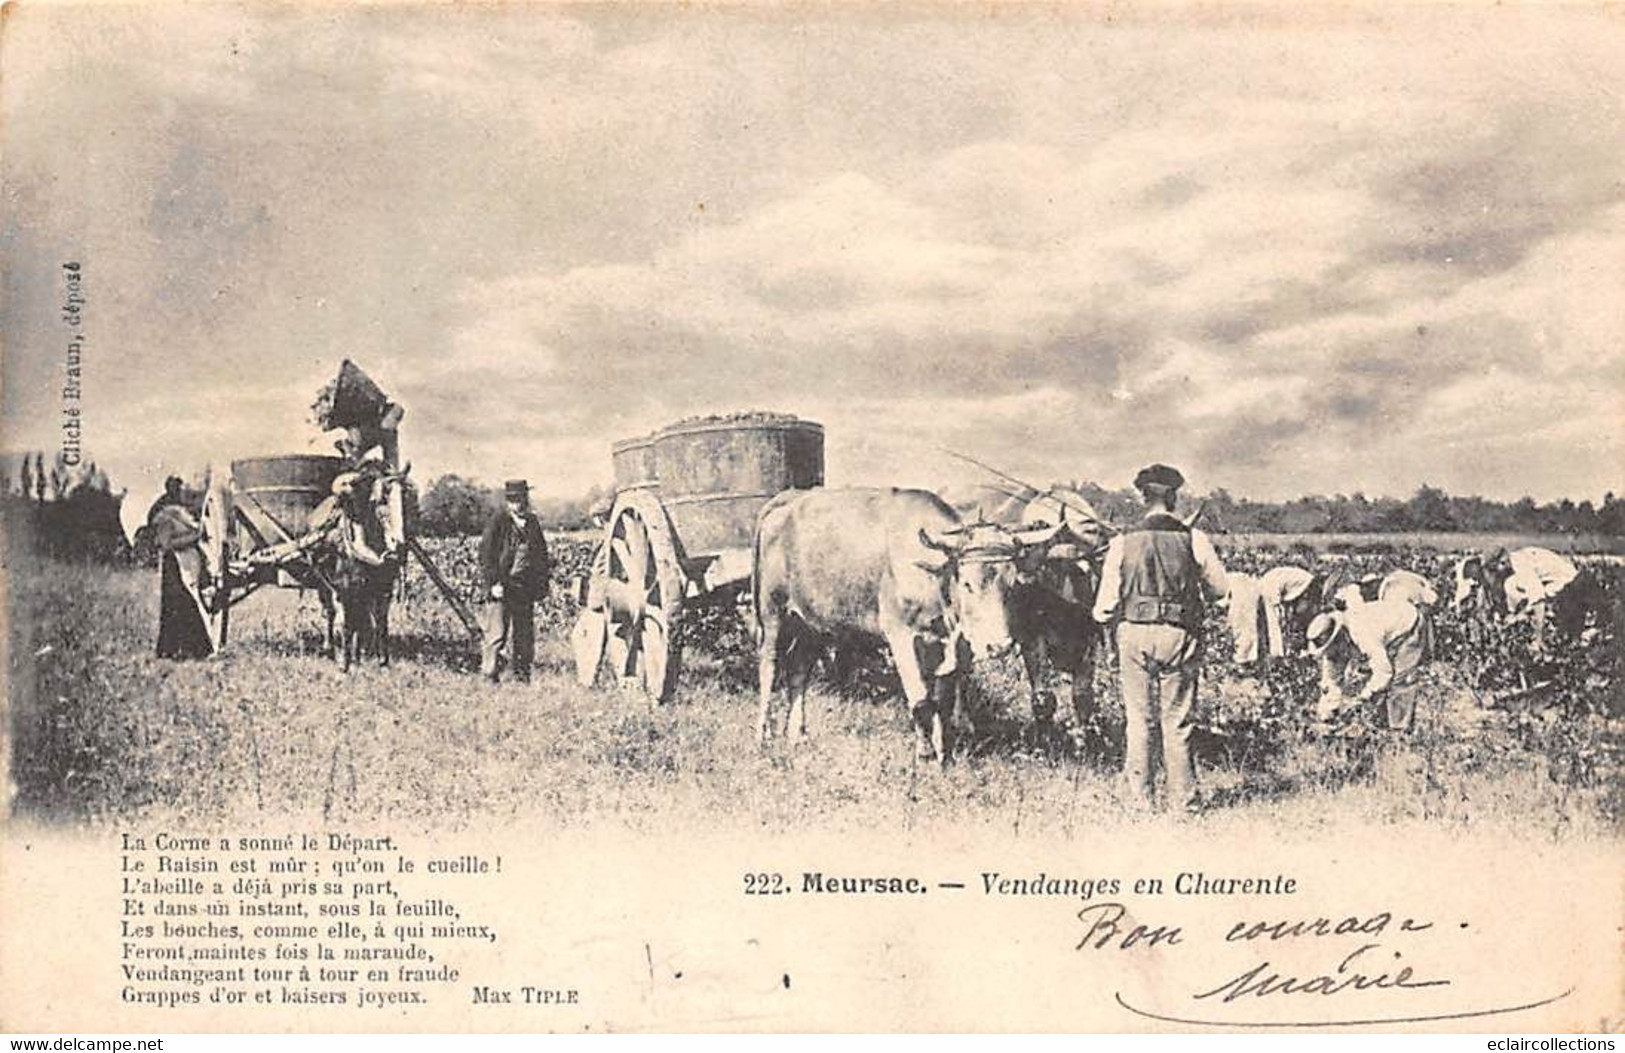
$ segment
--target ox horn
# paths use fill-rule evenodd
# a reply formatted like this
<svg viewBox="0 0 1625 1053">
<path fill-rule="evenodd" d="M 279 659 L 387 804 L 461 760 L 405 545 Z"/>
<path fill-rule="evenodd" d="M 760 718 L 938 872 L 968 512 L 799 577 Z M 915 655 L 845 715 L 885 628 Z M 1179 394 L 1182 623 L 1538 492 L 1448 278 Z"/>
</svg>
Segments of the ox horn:
<svg viewBox="0 0 1625 1053">
<path fill-rule="evenodd" d="M 1108 534 L 1117 534 L 1117 527 L 1103 519 L 1096 513 L 1052 489 L 1043 493 L 1032 499 L 1028 503 L 1045 502 L 1061 509 L 1063 520 L 1067 511 L 1075 512 L 1082 520 L 1093 525 Z"/>
<path fill-rule="evenodd" d="M 1043 545 L 1054 539 L 1063 530 L 1063 525 L 1059 524 L 1053 526 L 1044 526 L 1014 533 L 1013 537 L 1018 544 L 1025 546 Z"/>
<path fill-rule="evenodd" d="M 946 553 L 952 553 L 957 551 L 958 546 L 952 541 L 941 540 L 926 528 L 920 528 L 918 532 L 919 538 L 922 544 L 933 550 Z"/>
</svg>

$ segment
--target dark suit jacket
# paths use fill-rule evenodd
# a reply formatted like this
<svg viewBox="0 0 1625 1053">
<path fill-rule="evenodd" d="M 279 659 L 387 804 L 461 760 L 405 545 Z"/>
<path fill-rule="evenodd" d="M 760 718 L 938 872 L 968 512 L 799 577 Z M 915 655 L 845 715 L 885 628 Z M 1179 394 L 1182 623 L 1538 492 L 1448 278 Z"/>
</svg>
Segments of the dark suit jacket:
<svg viewBox="0 0 1625 1053">
<path fill-rule="evenodd" d="M 549 588 L 551 562 L 544 535 L 535 515 L 527 513 L 524 519 L 524 536 L 530 548 L 528 568 L 522 580 L 514 577 L 514 563 L 520 540 L 520 528 L 515 525 L 505 507 L 491 518 L 481 539 L 480 558 L 482 582 L 487 592 L 495 584 L 503 584 L 505 592 L 517 592 L 516 598 L 527 597 L 535 600 L 546 595 Z"/>
</svg>

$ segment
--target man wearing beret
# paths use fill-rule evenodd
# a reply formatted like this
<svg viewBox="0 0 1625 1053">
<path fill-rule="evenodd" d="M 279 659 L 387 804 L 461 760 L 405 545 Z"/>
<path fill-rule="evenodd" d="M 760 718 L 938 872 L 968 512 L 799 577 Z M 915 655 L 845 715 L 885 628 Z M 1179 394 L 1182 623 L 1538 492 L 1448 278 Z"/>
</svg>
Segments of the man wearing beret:
<svg viewBox="0 0 1625 1053">
<path fill-rule="evenodd" d="M 1150 803 L 1154 798 L 1154 769 L 1151 744 L 1156 730 L 1160 730 L 1168 802 L 1190 812 L 1198 809 L 1194 769 L 1189 749 L 1203 648 L 1202 629 L 1206 605 L 1224 598 L 1229 591 L 1225 572 L 1207 536 L 1174 515 L 1178 490 L 1184 481 L 1178 470 L 1156 463 L 1142 470 L 1134 481 L 1148 508 L 1142 523 L 1112 540 L 1107 550 L 1093 616 L 1101 623 L 1117 622 L 1121 685 L 1125 715 L 1125 772 L 1132 789 Z"/>
<path fill-rule="evenodd" d="M 509 665 L 516 681 L 529 682 L 534 656 L 535 636 L 533 610 L 535 602 L 545 597 L 549 587 L 551 563 L 545 539 L 537 518 L 530 512 L 528 484 L 525 480 L 510 480 L 504 486 L 504 507 L 491 518 L 481 540 L 480 563 L 486 600 L 482 614 L 482 675 L 494 683 L 499 681 L 505 650 L 509 656 Z"/>
</svg>

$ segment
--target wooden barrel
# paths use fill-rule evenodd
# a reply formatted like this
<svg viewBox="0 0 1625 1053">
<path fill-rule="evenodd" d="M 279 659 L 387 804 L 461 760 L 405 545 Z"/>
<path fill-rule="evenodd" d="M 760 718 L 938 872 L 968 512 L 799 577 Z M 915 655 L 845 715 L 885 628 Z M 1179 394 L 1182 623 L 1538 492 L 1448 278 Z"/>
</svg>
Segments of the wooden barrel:
<svg viewBox="0 0 1625 1053">
<path fill-rule="evenodd" d="M 331 492 L 332 483 L 344 466 L 343 458 L 333 456 L 311 455 L 288 455 L 237 460 L 232 462 L 231 469 L 236 491 L 249 496 L 292 536 L 297 537 L 306 530 L 308 516 Z M 246 538 L 239 538 L 239 547 L 254 547 Z M 283 539 L 267 535 L 265 541 L 273 543 Z"/>
<path fill-rule="evenodd" d="M 655 457 L 655 436 L 651 435 L 617 441 L 613 444 L 611 450 L 616 492 L 629 489 L 649 489 L 658 493 L 659 479 Z"/>
<path fill-rule="evenodd" d="M 750 547 L 757 512 L 771 497 L 788 488 L 806 489 L 824 484 L 824 432 L 820 424 L 791 417 L 764 417 L 677 424 L 656 433 L 652 443 L 659 497 L 671 520 L 685 556 L 692 560 Z"/>
</svg>

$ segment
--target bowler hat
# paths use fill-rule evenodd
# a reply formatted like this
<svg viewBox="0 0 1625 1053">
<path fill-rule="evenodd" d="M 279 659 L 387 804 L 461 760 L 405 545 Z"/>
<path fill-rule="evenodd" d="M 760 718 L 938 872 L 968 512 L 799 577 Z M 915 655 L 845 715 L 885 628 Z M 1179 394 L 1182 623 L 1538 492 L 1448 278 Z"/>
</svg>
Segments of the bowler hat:
<svg viewBox="0 0 1625 1053">
<path fill-rule="evenodd" d="M 529 489 L 527 480 L 520 479 L 506 481 L 504 485 L 504 495 L 506 500 L 520 500 L 528 498 Z"/>
<path fill-rule="evenodd" d="M 1184 484 L 1184 478 L 1178 470 L 1167 465 L 1158 463 L 1143 468 L 1136 476 L 1134 482 L 1135 488 L 1143 492 L 1149 488 L 1155 489 L 1176 490 Z"/>
</svg>

